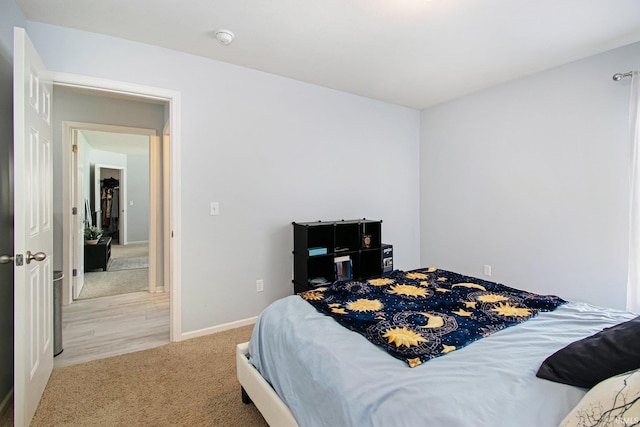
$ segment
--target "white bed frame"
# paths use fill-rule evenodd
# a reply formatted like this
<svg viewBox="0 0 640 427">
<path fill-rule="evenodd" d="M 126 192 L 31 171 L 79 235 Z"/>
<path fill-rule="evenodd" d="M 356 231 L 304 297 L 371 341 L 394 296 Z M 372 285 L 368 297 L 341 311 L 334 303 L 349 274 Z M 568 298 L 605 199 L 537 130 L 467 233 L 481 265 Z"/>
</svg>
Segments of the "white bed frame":
<svg viewBox="0 0 640 427">
<path fill-rule="evenodd" d="M 261 375 L 255 367 L 249 362 L 248 355 L 248 342 L 237 344 L 236 353 L 237 377 L 242 387 L 242 398 L 244 403 L 248 403 L 253 402 L 256 407 L 270 426 L 285 427 L 299 427 L 290 410 L 287 406 L 280 398 L 271 386 Z"/>
</svg>

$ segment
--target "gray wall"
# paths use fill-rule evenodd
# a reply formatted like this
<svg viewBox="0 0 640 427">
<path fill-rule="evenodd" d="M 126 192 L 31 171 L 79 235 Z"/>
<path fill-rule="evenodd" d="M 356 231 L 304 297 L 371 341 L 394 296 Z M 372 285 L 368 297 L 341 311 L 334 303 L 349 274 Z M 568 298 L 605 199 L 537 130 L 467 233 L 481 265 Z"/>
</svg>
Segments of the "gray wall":
<svg viewBox="0 0 640 427">
<path fill-rule="evenodd" d="M 253 70 L 153 46 L 77 30 L 30 22 L 28 30 L 46 65 L 53 70 L 171 89 L 181 92 L 181 214 L 181 307 L 183 332 L 195 331 L 255 316 L 272 301 L 292 293 L 292 221 L 365 217 L 384 219 L 383 232 L 385 242 L 393 243 L 397 268 L 419 267 L 419 147 L 420 111 L 413 110 Z M 209 216 L 210 201 L 220 202 L 220 216 Z M 264 292 L 256 293 L 256 279 L 264 279 Z"/>
<path fill-rule="evenodd" d="M 127 204 L 125 208 L 127 209 L 127 239 L 129 243 L 149 241 L 149 156 L 139 155 L 127 155 Z M 129 204 L 133 201 L 133 205 Z"/>
<path fill-rule="evenodd" d="M 149 240 L 149 155 L 136 155 L 104 151 L 88 148 L 87 163 L 91 172 L 86 180 L 87 188 L 94 188 L 94 165 L 99 164 L 125 167 L 127 175 L 126 181 L 127 191 L 127 199 L 125 208 L 127 213 L 127 234 L 126 239 L 128 243 L 145 242 Z M 133 201 L 133 205 L 130 205 L 129 201 Z M 117 177 L 121 176 L 118 170 Z"/>
<path fill-rule="evenodd" d="M 481 277 L 485 263 L 493 267 L 493 279 L 521 288 L 621 309 L 625 308 L 628 246 L 628 115 L 630 80 L 612 82 L 612 74 L 640 68 L 640 42 L 508 83 L 423 111 L 421 143 L 421 262 Z"/>
<path fill-rule="evenodd" d="M 13 254 L 13 107 L 13 26 L 26 27 L 25 17 L 12 0 L 0 0 L 0 177 L 0 255 Z M 14 329 L 13 314 L 13 270 L 12 265 L 0 265 L 0 401 L 4 400 L 13 387 L 13 358 L 14 340 L 13 333 Z"/>
<path fill-rule="evenodd" d="M 62 121 L 70 121 L 155 129 L 160 137 L 164 127 L 165 105 L 99 96 L 59 86 L 54 86 L 52 111 L 54 123 L 53 159 L 54 163 L 54 186 L 53 209 L 54 223 L 57 227 L 54 231 L 54 251 L 60 255 L 56 256 L 56 269 L 61 269 L 63 264 L 62 233 L 63 212 L 62 199 Z M 145 168 L 139 160 L 134 160 L 135 168 L 128 168 L 129 182 L 133 181 L 143 174 L 148 188 L 148 178 L 149 168 L 147 163 L 146 169 L 138 171 L 136 167 Z M 98 150 L 94 150 L 85 158 L 90 171 L 85 172 L 85 180 L 91 179 Z M 139 224 L 145 219 L 134 216 L 134 223 Z M 138 241 L 139 236 L 129 234 L 129 240 Z M 147 202 L 145 214 L 148 211 L 148 194 Z M 146 238 L 140 240 L 148 240 L 148 226 Z M 110 154 L 102 152 L 104 157 Z M 101 159 L 101 163 L 110 163 Z M 136 186 L 135 192 L 139 193 Z"/>
</svg>

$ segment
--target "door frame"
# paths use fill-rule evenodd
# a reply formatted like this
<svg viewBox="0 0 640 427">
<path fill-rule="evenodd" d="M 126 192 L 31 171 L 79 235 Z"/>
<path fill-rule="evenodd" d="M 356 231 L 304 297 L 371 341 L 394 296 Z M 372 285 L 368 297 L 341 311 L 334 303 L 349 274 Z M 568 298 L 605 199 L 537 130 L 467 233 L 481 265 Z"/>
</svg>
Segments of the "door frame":
<svg viewBox="0 0 640 427">
<path fill-rule="evenodd" d="M 86 122 L 62 121 L 63 137 L 62 143 L 63 193 L 63 223 L 73 230 L 74 216 L 68 208 L 80 202 L 73 199 L 72 190 L 76 177 L 73 158 L 81 151 L 81 146 L 74 152 L 72 146 L 77 143 L 75 136 L 75 131 L 87 130 L 146 136 L 149 142 L 149 186 L 150 196 L 154 196 L 153 189 L 160 184 L 155 182 L 163 178 L 169 192 L 169 176 L 164 177 L 163 171 L 170 168 L 161 169 L 153 167 L 153 159 L 159 157 L 164 147 L 160 146 L 157 140 L 157 131 L 154 129 L 101 124 Z M 157 230 L 153 225 L 156 217 L 151 214 L 161 207 L 158 198 L 150 197 L 149 224 L 149 267 L 148 290 L 151 293 L 159 291 L 156 285 L 159 281 L 163 286 L 169 275 L 162 275 L 162 264 L 170 262 L 168 255 L 169 250 L 166 240 L 163 235 L 154 234 L 154 231 L 161 233 L 167 231 L 163 229 Z M 81 258 L 76 251 L 81 251 L 83 247 L 77 248 L 67 233 L 63 233 L 63 252 L 65 256 L 65 271 L 73 271 L 75 266 L 78 277 L 83 269 L 73 261 Z M 63 304 L 67 305 L 72 303 L 78 296 L 81 289 L 77 289 L 78 279 L 66 274 L 63 280 Z M 127 219 L 128 211 L 126 205 L 127 198 L 125 182 L 122 182 L 120 196 L 120 207 L 122 211 L 123 224 L 119 231 L 119 244 L 126 245 L 128 241 L 127 236 Z M 96 164 L 93 171 L 95 184 L 95 167 L 115 169 L 121 170 L 126 180 L 126 172 L 123 167 L 104 164 Z M 155 248 L 161 244 L 164 245 L 162 253 L 167 254 L 167 259 L 158 260 Z M 91 189 L 85 189 L 85 198 L 89 196 Z M 159 288 L 163 291 L 169 291 L 169 286 Z M 99 194 L 95 188 L 94 198 Z M 78 213 L 82 207 L 77 206 Z M 96 206 L 99 201 L 93 200 Z M 165 219 L 170 216 L 166 212 Z"/>
<path fill-rule="evenodd" d="M 101 169 L 110 169 L 119 171 L 120 190 L 118 196 L 119 211 L 121 209 L 121 215 L 119 215 L 121 222 L 119 225 L 118 234 L 118 243 L 122 245 L 128 245 L 127 232 L 128 209 L 126 208 L 127 194 L 127 167 L 98 163 L 94 164 L 94 165 L 94 178 L 93 182 L 94 190 L 94 210 L 92 214 L 96 212 L 95 209 L 100 198 L 99 194 L 100 190 L 99 184 L 101 173 Z M 64 238 L 68 237 L 65 233 Z"/>
<path fill-rule="evenodd" d="M 54 85 L 122 95 L 137 98 L 158 100 L 168 102 L 169 106 L 169 126 L 171 130 L 171 136 L 167 149 L 169 156 L 167 165 L 169 203 L 167 203 L 169 214 L 165 219 L 165 227 L 169 232 L 164 241 L 170 260 L 168 287 L 170 294 L 170 342 L 182 341 L 181 316 L 181 198 L 180 192 L 181 182 L 180 155 L 181 135 L 180 131 L 181 105 L 181 92 L 173 90 L 103 79 L 95 77 L 55 72 L 51 72 Z M 69 174 L 71 165 L 69 163 L 70 157 L 63 155 L 63 173 Z M 63 225 L 63 236 L 73 232 Z M 165 277 L 165 290 L 167 290 L 167 281 Z M 67 275 L 71 275 L 71 271 L 66 271 Z"/>
</svg>

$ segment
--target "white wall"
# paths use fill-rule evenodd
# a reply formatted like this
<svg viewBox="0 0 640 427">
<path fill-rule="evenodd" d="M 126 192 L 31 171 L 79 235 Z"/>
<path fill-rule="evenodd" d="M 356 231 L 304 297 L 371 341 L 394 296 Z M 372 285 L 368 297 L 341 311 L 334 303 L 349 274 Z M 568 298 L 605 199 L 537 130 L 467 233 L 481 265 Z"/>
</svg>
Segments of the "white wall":
<svg viewBox="0 0 640 427">
<path fill-rule="evenodd" d="M 482 277 L 483 264 L 493 266 L 493 279 L 512 286 L 611 307 L 624 308 L 626 295 L 628 203 L 628 126 L 629 80 L 613 82 L 612 74 L 640 68 L 640 42 L 545 72 L 511 82 L 423 111 L 421 139 L 421 262 Z"/>
<path fill-rule="evenodd" d="M 101 35 L 30 22 L 28 30 L 46 65 L 53 70 L 166 88 L 180 91 L 182 107 L 181 145 L 182 251 L 182 325 L 185 333 L 257 315 L 270 302 L 292 293 L 292 221 L 345 219 L 363 217 L 383 219 L 383 241 L 394 244 L 395 264 L 399 269 L 419 267 L 419 143 L 420 115 L 417 111 L 187 54 Z M 220 216 L 209 216 L 210 201 L 220 202 Z M 265 292 L 255 293 L 256 279 L 264 279 Z"/>
</svg>

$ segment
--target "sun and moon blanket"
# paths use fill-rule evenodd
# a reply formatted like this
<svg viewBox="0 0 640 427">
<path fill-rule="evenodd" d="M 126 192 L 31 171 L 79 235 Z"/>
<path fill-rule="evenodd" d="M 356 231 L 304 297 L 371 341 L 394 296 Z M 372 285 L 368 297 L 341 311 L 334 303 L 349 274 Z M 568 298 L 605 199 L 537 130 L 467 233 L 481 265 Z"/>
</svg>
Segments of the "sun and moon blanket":
<svg viewBox="0 0 640 427">
<path fill-rule="evenodd" d="M 459 349 L 483 337 L 531 318 L 541 311 L 551 311 L 566 302 L 555 296 L 539 295 L 508 287 L 504 285 L 434 268 L 425 268 L 405 272 L 398 269 L 383 277 L 360 281 L 338 281 L 329 286 L 319 287 L 299 295 L 321 312 L 334 318 L 339 324 L 361 334 L 373 343 L 382 347 L 393 356 L 407 362 L 410 367 L 415 367 L 431 359 Z"/>
</svg>

